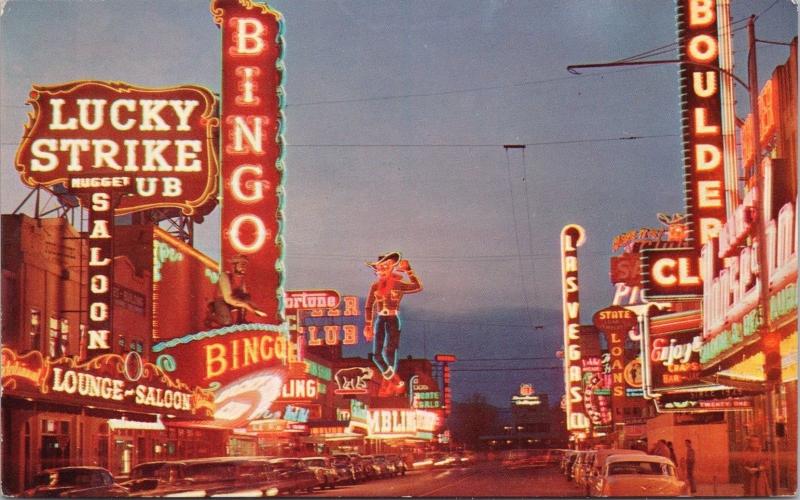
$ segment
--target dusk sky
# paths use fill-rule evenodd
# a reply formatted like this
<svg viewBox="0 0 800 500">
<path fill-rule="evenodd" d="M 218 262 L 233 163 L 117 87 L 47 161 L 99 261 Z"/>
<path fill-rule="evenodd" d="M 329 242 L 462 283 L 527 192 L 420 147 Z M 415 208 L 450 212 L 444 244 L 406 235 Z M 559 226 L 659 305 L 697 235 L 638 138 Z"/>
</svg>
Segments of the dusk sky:
<svg viewBox="0 0 800 500">
<path fill-rule="evenodd" d="M 424 283 L 424 292 L 405 298 L 401 355 L 428 356 L 450 352 L 461 358 L 533 358 L 501 361 L 462 361 L 452 368 L 512 368 L 506 372 L 457 371 L 452 375 L 456 401 L 481 391 L 496 405 L 507 407 L 520 382 L 531 382 L 555 402 L 563 391 L 562 371 L 536 368 L 560 366 L 555 354 L 562 344 L 559 236 L 562 226 L 573 222 L 586 228 L 587 242 L 579 251 L 582 323 L 611 302 L 613 289 L 608 276 L 612 237 L 634 228 L 659 226 L 657 212 L 684 212 L 678 70 L 675 64 L 567 72 L 566 65 L 615 61 L 660 48 L 655 60 L 677 58 L 675 2 L 664 0 L 548 0 L 334 1 L 286 0 L 268 2 L 285 17 L 286 166 L 286 283 L 288 290 L 334 288 L 346 295 L 366 295 L 374 274 L 364 263 L 392 250 L 402 251 Z M 2 213 L 11 213 L 28 193 L 13 165 L 29 107 L 24 104 L 32 84 L 52 84 L 83 79 L 114 80 L 154 87 L 194 84 L 220 91 L 220 35 L 205 0 L 10 0 L 2 2 L 0 24 L 0 116 Z M 746 80 L 747 17 L 757 14 L 756 32 L 759 39 L 788 43 L 797 34 L 798 8 L 789 0 L 732 0 L 737 75 Z M 196 246 L 213 258 L 219 258 L 218 210 L 196 229 Z M 790 55 L 786 45 L 758 44 L 760 84 Z M 748 101 L 744 90 L 738 88 L 739 116 L 745 117 Z M 525 145 L 525 149 L 504 149 L 507 144 Z"/>
</svg>

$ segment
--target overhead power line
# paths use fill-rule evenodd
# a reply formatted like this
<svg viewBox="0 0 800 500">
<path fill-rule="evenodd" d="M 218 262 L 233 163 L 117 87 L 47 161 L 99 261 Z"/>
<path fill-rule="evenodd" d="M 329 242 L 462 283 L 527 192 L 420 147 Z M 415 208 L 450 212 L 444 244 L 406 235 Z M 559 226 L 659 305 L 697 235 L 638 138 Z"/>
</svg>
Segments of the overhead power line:
<svg viewBox="0 0 800 500">
<path fill-rule="evenodd" d="M 538 367 L 516 368 L 456 368 L 454 367 L 449 370 L 452 372 L 494 372 L 501 371 L 505 372 L 512 371 L 530 371 L 553 370 L 563 370 L 564 368 L 562 364 L 561 366 L 545 367 Z"/>
<path fill-rule="evenodd" d="M 286 144 L 290 148 L 497 148 L 504 147 L 504 144 L 494 143 L 381 143 L 368 144 L 370 143 L 314 144 Z M 557 145 L 568 145 L 584 143 L 593 143 L 623 141 L 632 141 L 648 139 L 679 137 L 679 134 L 656 134 L 654 135 L 641 135 L 600 138 L 595 138 L 545 141 L 525 143 L 524 145 L 530 147 Z"/>
</svg>

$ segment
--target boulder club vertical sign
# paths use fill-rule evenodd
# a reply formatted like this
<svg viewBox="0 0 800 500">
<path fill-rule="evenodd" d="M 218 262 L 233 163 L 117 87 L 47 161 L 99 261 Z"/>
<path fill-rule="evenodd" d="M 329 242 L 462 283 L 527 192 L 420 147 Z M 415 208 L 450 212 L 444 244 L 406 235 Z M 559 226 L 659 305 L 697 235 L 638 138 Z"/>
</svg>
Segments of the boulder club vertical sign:
<svg viewBox="0 0 800 500">
<path fill-rule="evenodd" d="M 563 228 L 560 235 L 561 249 L 563 327 L 564 331 L 564 360 L 566 404 L 567 430 L 574 431 L 584 431 L 589 429 L 589 421 L 584 411 L 583 402 L 582 355 L 580 345 L 580 312 L 578 270 L 578 256 L 577 249 L 585 242 L 585 230 L 580 225 L 570 224 Z"/>
<path fill-rule="evenodd" d="M 282 255 L 283 152 L 282 137 L 282 15 L 266 6 L 249 0 L 211 0 L 210 8 L 214 21 L 221 28 L 222 48 L 221 174 L 222 182 L 221 224 L 221 265 L 223 272 L 233 256 L 242 255 L 248 259 L 248 291 L 252 302 L 268 315 L 261 321 L 275 325 L 283 322 Z"/>
<path fill-rule="evenodd" d="M 680 64 L 680 77 L 685 193 L 688 218 L 688 238 L 693 248 L 698 251 L 710 238 L 717 235 L 726 217 L 721 108 L 719 77 L 719 50 L 716 0 L 677 0 L 677 17 Z"/>
</svg>

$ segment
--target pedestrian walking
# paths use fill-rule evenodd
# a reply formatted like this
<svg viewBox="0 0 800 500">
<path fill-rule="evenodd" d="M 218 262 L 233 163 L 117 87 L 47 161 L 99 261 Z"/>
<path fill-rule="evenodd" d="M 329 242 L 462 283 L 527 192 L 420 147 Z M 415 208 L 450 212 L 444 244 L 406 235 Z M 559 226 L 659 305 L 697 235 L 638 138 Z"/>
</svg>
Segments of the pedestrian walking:
<svg viewBox="0 0 800 500">
<path fill-rule="evenodd" d="M 654 455 L 661 456 L 665 458 L 670 458 L 670 451 L 667 445 L 667 442 L 663 439 L 659 439 L 656 443 L 653 448 L 649 452 L 649 454 Z"/>
<path fill-rule="evenodd" d="M 685 439 L 686 449 L 686 456 L 685 460 L 686 466 L 686 478 L 689 484 L 691 493 L 694 494 L 696 491 L 696 483 L 694 475 L 694 470 L 696 458 L 695 457 L 695 451 L 692 447 L 692 443 L 690 439 Z"/>
<path fill-rule="evenodd" d="M 675 452 L 673 447 L 673 443 L 670 441 L 668 442 L 667 443 L 667 447 L 669 451 L 669 457 L 676 466 L 677 466 L 677 460 Z"/>
<path fill-rule="evenodd" d="M 748 441 L 748 447 L 745 456 L 744 468 L 747 473 L 747 479 L 744 485 L 744 496 L 753 496 L 758 497 L 771 495 L 769 483 L 769 477 L 767 463 L 762 448 L 761 439 L 757 436 L 751 436 Z"/>
</svg>

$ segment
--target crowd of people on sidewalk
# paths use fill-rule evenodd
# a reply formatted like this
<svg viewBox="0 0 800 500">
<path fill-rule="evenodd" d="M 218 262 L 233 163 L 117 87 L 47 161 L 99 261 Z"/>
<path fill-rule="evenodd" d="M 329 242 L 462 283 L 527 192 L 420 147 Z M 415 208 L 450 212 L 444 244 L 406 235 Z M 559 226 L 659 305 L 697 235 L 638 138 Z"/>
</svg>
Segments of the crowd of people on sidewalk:
<svg viewBox="0 0 800 500">
<path fill-rule="evenodd" d="M 747 451 L 743 455 L 742 465 L 747 475 L 743 481 L 744 496 L 770 496 L 769 468 L 764 455 L 760 438 L 756 436 L 751 436 L 748 441 Z M 685 477 L 690 486 L 692 494 L 696 493 L 697 487 L 695 475 L 696 455 L 690 439 L 685 439 L 686 455 L 680 464 L 685 473 Z M 670 459 L 677 468 L 679 464 L 672 442 L 660 438 L 647 453 L 660 456 Z"/>
</svg>

